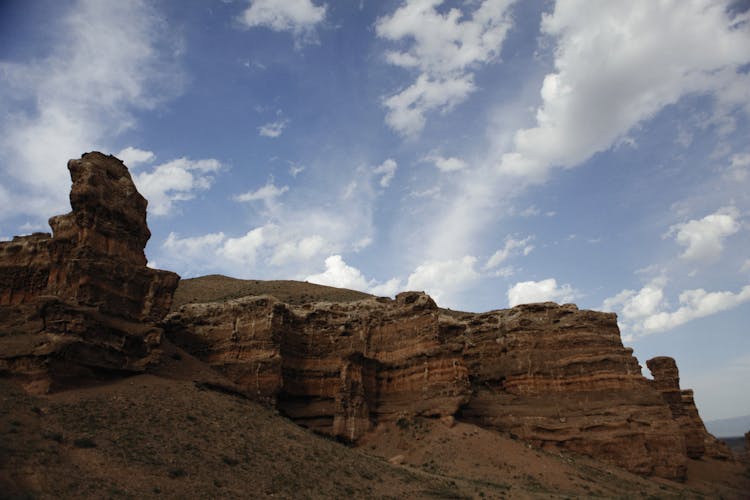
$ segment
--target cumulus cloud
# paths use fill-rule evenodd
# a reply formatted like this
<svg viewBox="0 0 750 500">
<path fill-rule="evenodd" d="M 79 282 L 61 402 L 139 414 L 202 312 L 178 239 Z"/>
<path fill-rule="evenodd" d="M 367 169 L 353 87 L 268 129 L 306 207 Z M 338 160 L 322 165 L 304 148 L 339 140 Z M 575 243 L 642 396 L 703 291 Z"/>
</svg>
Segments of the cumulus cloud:
<svg viewBox="0 0 750 500">
<path fill-rule="evenodd" d="M 136 124 L 133 111 L 152 108 L 181 91 L 183 76 L 177 60 L 179 41 L 171 37 L 170 30 L 151 4 L 143 1 L 79 0 L 49 30 L 51 44 L 45 58 L 21 62 L 0 62 L 0 106 L 5 110 L 0 120 L 0 154 L 4 159 L 0 172 L 7 186 L 12 186 L 12 193 L 0 208 L 0 217 L 25 214 L 43 217 L 66 210 L 69 182 L 66 161 L 92 149 L 107 149 L 107 142 Z"/>
<path fill-rule="evenodd" d="M 383 103 L 387 110 L 386 123 L 402 136 L 416 136 L 424 127 L 426 113 L 437 110 L 446 113 L 476 90 L 472 69 L 479 64 L 485 64 L 497 58 L 508 30 L 512 24 L 508 9 L 513 1 L 503 0 L 485 0 L 470 13 L 455 7 L 441 13 L 438 8 L 443 4 L 442 0 L 408 0 L 392 14 L 378 19 L 375 30 L 379 37 L 395 42 L 407 40 L 408 49 L 401 51 L 388 51 L 385 56 L 390 64 L 419 72 L 416 82 L 403 90 L 385 99 Z"/>
<path fill-rule="evenodd" d="M 368 290 L 368 282 L 359 270 L 346 264 L 340 255 L 333 255 L 326 258 L 325 263 L 326 270 L 323 273 L 307 276 L 306 281 L 319 284 L 362 291 Z"/>
<path fill-rule="evenodd" d="M 508 289 L 507 295 L 510 308 L 520 304 L 553 301 L 554 302 L 563 303 L 572 301 L 578 294 L 569 284 L 558 285 L 554 277 L 540 281 L 532 281 L 518 282 Z"/>
<path fill-rule="evenodd" d="M 558 0 L 552 13 L 543 16 L 542 32 L 558 41 L 555 52 L 555 72 L 545 76 L 541 89 L 542 104 L 536 111 L 536 126 L 516 132 L 513 142 L 514 150 L 502 155 L 498 171 L 535 180 L 543 179 L 549 168 L 556 166 L 571 167 L 616 144 L 638 123 L 651 117 L 661 109 L 688 94 L 701 92 L 716 96 L 718 100 L 745 104 L 731 91 L 738 79 L 747 80 L 741 73 L 743 65 L 750 62 L 750 25 L 747 12 L 731 17 L 724 2 L 705 0 L 686 2 L 675 0 L 655 3 L 649 0 L 622 2 L 588 2 L 584 0 Z M 602 29 L 603 26 L 617 26 L 617 29 Z"/>
<path fill-rule="evenodd" d="M 381 187 L 388 187 L 394 176 L 397 169 L 397 164 L 395 160 L 391 159 L 387 159 L 380 165 L 373 169 L 373 173 L 377 175 L 383 175 L 380 179 L 379 183 Z"/>
<path fill-rule="evenodd" d="M 719 257 L 723 251 L 725 238 L 739 231 L 740 226 L 738 209 L 731 207 L 725 207 L 712 214 L 706 216 L 698 220 L 691 220 L 685 223 L 676 224 L 670 227 L 667 236 L 672 236 L 680 245 L 684 246 L 685 250 L 680 257 L 686 260 L 700 261 L 713 260 Z"/>
<path fill-rule="evenodd" d="M 183 157 L 155 166 L 152 170 L 140 172 L 133 176 L 134 183 L 139 191 L 149 202 L 149 214 L 157 216 L 169 215 L 173 210 L 175 202 L 193 199 L 198 191 L 209 189 L 213 182 L 213 175 L 223 167 L 217 159 L 208 159 L 192 160 Z"/>
<path fill-rule="evenodd" d="M 465 169 L 467 165 L 465 161 L 456 157 L 444 157 L 436 154 L 432 154 L 423 158 L 423 161 L 431 162 L 442 172 L 453 172 Z"/>
<path fill-rule="evenodd" d="M 155 154 L 153 152 L 128 146 L 115 154 L 116 157 L 123 161 L 123 163 L 131 169 L 145 163 L 149 163 L 155 158 Z"/>
<path fill-rule="evenodd" d="M 284 128 L 288 125 L 288 120 L 282 119 L 274 122 L 270 122 L 258 127 L 259 135 L 263 137 L 273 138 L 277 138 L 282 135 Z"/>
<path fill-rule="evenodd" d="M 249 191 L 239 195 L 235 195 L 232 199 L 238 202 L 243 202 L 262 201 L 267 203 L 271 202 L 276 198 L 284 194 L 289 190 L 288 186 L 277 187 L 273 183 L 269 183 L 254 191 Z"/>
<path fill-rule="evenodd" d="M 627 322 L 637 321 L 654 314 L 662 308 L 664 304 L 664 294 L 663 289 L 667 281 L 662 277 L 658 277 L 647 284 L 638 291 L 626 289 L 612 297 L 605 299 L 602 305 L 602 309 L 606 311 L 611 311 L 618 310 L 622 319 Z"/>
<path fill-rule="evenodd" d="M 726 291 L 708 292 L 703 289 L 686 290 L 680 294 L 679 299 L 680 307 L 673 311 L 664 311 L 649 316 L 644 319 L 642 324 L 644 332 L 664 331 L 678 326 L 695 319 L 707 316 L 730 309 L 750 300 L 750 285 L 746 285 L 737 293 Z"/>
<path fill-rule="evenodd" d="M 522 239 L 516 239 L 511 236 L 506 236 L 504 246 L 493 254 L 488 260 L 484 267 L 485 270 L 493 269 L 497 267 L 513 255 L 527 255 L 532 252 L 535 246 L 529 243 L 533 239 L 532 235 Z"/>
<path fill-rule="evenodd" d="M 381 296 L 394 296 L 399 290 L 400 284 L 400 280 L 394 278 L 383 283 L 379 283 L 375 280 L 367 280 L 360 270 L 347 264 L 340 255 L 332 255 L 325 259 L 325 271 L 318 274 L 309 275 L 305 280 L 313 283 L 335 287 L 351 289 L 370 293 Z"/>
<path fill-rule="evenodd" d="M 407 280 L 406 289 L 426 292 L 437 302 L 442 305 L 446 305 L 451 300 L 451 296 L 459 292 L 477 281 L 481 276 L 475 268 L 477 260 L 474 256 L 465 256 L 459 259 L 439 260 L 431 260 L 423 263 L 417 267 Z"/>
<path fill-rule="evenodd" d="M 606 299 L 602 305 L 602 309 L 619 313 L 620 324 L 626 339 L 631 340 L 640 336 L 672 329 L 695 319 L 715 314 L 735 307 L 750 300 L 750 285 L 744 287 L 737 293 L 725 291 L 708 292 L 702 288 L 682 291 L 678 297 L 679 307 L 669 311 L 669 304 L 665 298 L 664 288 L 667 281 L 661 277 L 653 280 L 638 291 L 624 290 L 613 297 Z"/>
<path fill-rule="evenodd" d="M 278 32 L 288 31 L 298 36 L 303 35 L 309 37 L 316 25 L 322 22 L 325 18 L 327 6 L 314 4 L 311 0 L 251 0 L 250 6 L 244 10 L 240 17 L 240 21 L 246 28 L 265 27 Z"/>
</svg>

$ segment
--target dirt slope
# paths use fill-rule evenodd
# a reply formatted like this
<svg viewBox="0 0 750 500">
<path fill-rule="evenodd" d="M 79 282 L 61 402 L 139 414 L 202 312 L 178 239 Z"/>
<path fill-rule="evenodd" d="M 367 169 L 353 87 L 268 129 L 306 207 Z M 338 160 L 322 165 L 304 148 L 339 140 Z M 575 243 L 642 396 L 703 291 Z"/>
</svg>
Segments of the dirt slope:
<svg viewBox="0 0 750 500">
<path fill-rule="evenodd" d="M 415 419 L 378 427 L 357 450 L 318 436 L 297 426 L 270 409 L 222 390 L 210 389 L 224 385 L 222 379 L 187 355 L 172 352 L 168 362 L 153 374 L 140 375 L 105 384 L 43 396 L 29 396 L 12 383 L 0 379 L 0 498 L 347 498 L 714 498 L 718 493 L 725 498 L 742 498 L 750 483 L 742 468 L 704 462 L 694 465 L 696 481 L 687 485 L 645 479 L 583 457 L 548 454 L 502 435 L 463 423 L 452 425 L 437 420 Z"/>
<path fill-rule="evenodd" d="M 372 296 L 362 292 L 314 284 L 305 282 L 286 280 L 265 281 L 259 280 L 242 280 L 219 275 L 211 275 L 202 277 L 181 280 L 175 293 L 173 302 L 172 310 L 178 309 L 181 305 L 189 303 L 219 302 L 244 296 L 269 295 L 289 304 L 299 304 L 318 301 L 333 302 L 348 302 L 364 299 Z"/>
</svg>

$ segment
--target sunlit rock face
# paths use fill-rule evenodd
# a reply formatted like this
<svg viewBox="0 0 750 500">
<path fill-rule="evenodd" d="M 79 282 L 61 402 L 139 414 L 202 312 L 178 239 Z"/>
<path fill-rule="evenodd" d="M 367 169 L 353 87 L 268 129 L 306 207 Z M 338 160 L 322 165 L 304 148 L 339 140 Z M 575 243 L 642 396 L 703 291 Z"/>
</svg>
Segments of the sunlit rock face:
<svg viewBox="0 0 750 500">
<path fill-rule="evenodd" d="M 179 278 L 175 273 L 147 268 L 144 249 L 150 235 L 146 222 L 147 202 L 138 192 L 125 165 L 115 157 L 93 152 L 67 163 L 73 182 L 70 195 L 72 212 L 49 219 L 53 234 L 37 233 L 0 244 L 0 370 L 25 378 L 28 387 L 36 391 L 50 390 L 76 378 L 140 371 L 153 360 L 154 349 L 160 342 L 161 330 L 153 325 L 168 312 Z"/>
</svg>

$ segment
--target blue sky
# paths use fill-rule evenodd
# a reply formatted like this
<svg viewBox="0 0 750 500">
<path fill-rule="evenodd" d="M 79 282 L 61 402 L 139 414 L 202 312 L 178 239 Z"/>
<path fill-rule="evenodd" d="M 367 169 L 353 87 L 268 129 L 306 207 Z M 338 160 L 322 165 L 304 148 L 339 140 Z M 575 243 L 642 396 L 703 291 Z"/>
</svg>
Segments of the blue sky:
<svg viewBox="0 0 750 500">
<path fill-rule="evenodd" d="M 47 229 L 47 217 L 69 210 L 67 160 L 94 149 L 117 155 L 129 166 L 140 191 L 150 200 L 149 222 L 153 235 L 146 252 L 152 265 L 191 277 L 214 273 L 257 279 L 299 279 L 388 295 L 407 289 L 427 290 L 442 306 L 478 312 L 543 299 L 617 312 L 624 339 L 642 362 L 656 354 L 676 357 L 684 387 L 694 387 L 701 414 L 708 419 L 750 414 L 750 399 L 740 381 L 750 379 L 750 93 L 750 3 L 733 1 L 436 1 L 237 0 L 233 1 L 9 1 L 0 7 L 0 238 Z"/>
</svg>

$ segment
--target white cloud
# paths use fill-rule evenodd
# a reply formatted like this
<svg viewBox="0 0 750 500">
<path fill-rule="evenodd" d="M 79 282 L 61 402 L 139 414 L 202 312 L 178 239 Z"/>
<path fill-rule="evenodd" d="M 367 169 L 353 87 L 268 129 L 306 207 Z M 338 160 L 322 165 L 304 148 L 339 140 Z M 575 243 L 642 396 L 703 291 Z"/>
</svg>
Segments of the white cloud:
<svg viewBox="0 0 750 500">
<path fill-rule="evenodd" d="M 621 319 L 627 322 L 639 320 L 654 314 L 664 306 L 664 294 L 663 289 L 666 282 L 663 277 L 657 277 L 638 291 L 630 290 L 625 290 L 612 297 L 605 299 L 601 308 L 606 311 L 620 310 Z"/>
<path fill-rule="evenodd" d="M 114 155 L 121 160 L 131 170 L 141 164 L 150 162 L 155 158 L 155 154 L 153 152 L 128 146 Z"/>
<path fill-rule="evenodd" d="M 377 175 L 383 174 L 379 182 L 381 187 L 388 187 L 394 176 L 397 169 L 397 164 L 395 160 L 391 159 L 386 159 L 382 164 L 377 167 L 373 169 L 373 173 Z"/>
<path fill-rule="evenodd" d="M 518 282 L 508 289 L 507 295 L 510 308 L 520 304 L 553 301 L 554 302 L 563 303 L 572 301 L 579 294 L 568 284 L 564 284 L 559 287 L 554 277 L 539 281 L 532 281 Z"/>
<path fill-rule="evenodd" d="M 445 113 L 476 90 L 472 69 L 479 64 L 489 62 L 498 57 L 505 36 L 511 25 L 509 7 L 512 1 L 504 0 L 485 0 L 471 14 L 454 7 L 443 13 L 436 9 L 442 4 L 442 0 L 408 0 L 391 15 L 379 18 L 376 24 L 376 32 L 379 37 L 396 42 L 406 40 L 409 48 L 404 51 L 388 51 L 385 58 L 390 64 L 419 71 L 419 76 L 414 84 L 384 100 L 384 104 L 388 111 L 385 122 L 402 136 L 415 136 L 424 128 L 426 113 L 437 110 Z"/>
<path fill-rule="evenodd" d="M 305 170 L 305 167 L 300 165 L 296 165 L 292 164 L 289 168 L 289 172 L 292 177 L 296 178 L 298 174 L 299 174 Z"/>
<path fill-rule="evenodd" d="M 178 201 L 185 201 L 194 198 L 197 191 L 208 190 L 213 182 L 212 173 L 219 171 L 222 167 L 221 163 L 215 159 L 192 160 L 182 157 L 154 167 L 151 171 L 140 172 L 132 177 L 139 191 L 149 202 L 149 214 L 160 216 L 170 214 L 174 207 L 174 203 Z"/>
<path fill-rule="evenodd" d="M 68 173 L 65 167 L 68 159 L 80 157 L 81 153 L 95 149 L 106 150 L 108 142 L 136 124 L 133 110 L 149 109 L 180 92 L 182 87 L 182 72 L 176 63 L 180 51 L 176 40 L 172 39 L 168 26 L 149 3 L 143 1 L 79 0 L 57 22 L 47 28 L 51 44 L 45 58 L 21 62 L 0 62 L 0 106 L 5 111 L 0 120 L 0 154 L 4 159 L 0 172 L 7 186 L 13 185 L 13 193 L 0 208 L 1 217 L 25 214 L 45 217 L 68 209 Z"/>
<path fill-rule="evenodd" d="M 306 260 L 310 259 L 324 251 L 327 246 L 326 240 L 321 235 L 310 235 L 297 240 L 293 239 L 289 241 L 281 241 L 276 247 L 270 258 L 269 262 L 273 265 L 280 266 L 288 262 L 296 260 Z"/>
<path fill-rule="evenodd" d="M 453 107 L 466 99 L 476 88 L 473 81 L 473 75 L 462 75 L 456 78 L 439 80 L 423 74 L 418 77 L 416 82 L 402 91 L 385 99 L 383 103 L 388 110 L 386 117 L 386 122 L 390 127 L 403 136 L 408 137 L 413 137 L 419 134 L 424 127 L 426 122 L 425 115 L 428 111 L 438 109 L 445 113 L 451 111 Z"/>
<path fill-rule="evenodd" d="M 289 190 L 288 186 L 277 187 L 273 183 L 269 183 L 254 191 L 250 191 L 233 197 L 233 200 L 240 202 L 263 201 L 267 203 L 271 202 L 276 198 L 287 192 Z"/>
<path fill-rule="evenodd" d="M 676 224 L 670 227 L 667 236 L 673 236 L 678 243 L 686 248 L 681 255 L 682 259 L 700 261 L 717 259 L 721 254 L 724 247 L 724 239 L 739 231 L 740 225 L 738 221 L 739 213 L 735 207 L 725 207 L 699 220 L 691 220 L 685 223 Z"/>
<path fill-rule="evenodd" d="M 340 255 L 333 255 L 325 259 L 326 270 L 322 273 L 308 276 L 305 280 L 313 283 L 341 288 L 345 288 L 362 291 L 368 290 L 368 282 L 359 270 L 346 264 Z"/>
<path fill-rule="evenodd" d="M 510 236 L 506 236 L 504 247 L 496 251 L 488 260 L 484 267 L 485 270 L 496 268 L 506 260 L 513 255 L 517 255 L 521 254 L 525 256 L 529 254 L 535 247 L 529 243 L 534 238 L 530 236 L 523 239 L 515 239 Z"/>
<path fill-rule="evenodd" d="M 260 136 L 272 138 L 278 138 L 282 134 L 284 129 L 288 125 L 288 120 L 283 119 L 273 122 L 267 123 L 258 128 Z"/>
<path fill-rule="evenodd" d="M 643 331 L 648 333 L 667 330 L 676 327 L 694 319 L 700 318 L 733 308 L 745 302 L 750 301 L 750 285 L 746 285 L 736 294 L 728 291 L 708 292 L 702 289 L 687 290 L 681 293 L 679 297 L 680 307 L 674 311 L 670 312 L 664 311 L 649 316 L 643 320 L 642 325 Z"/>
<path fill-rule="evenodd" d="M 347 264 L 340 255 L 332 255 L 325 259 L 325 271 L 321 273 L 308 276 L 305 280 L 313 283 L 341 288 L 351 289 L 370 293 L 380 296 L 393 296 L 399 291 L 401 283 L 396 277 L 384 283 L 379 283 L 374 280 L 367 280 L 360 270 Z"/>
<path fill-rule="evenodd" d="M 631 340 L 637 337 L 674 328 L 695 319 L 711 315 L 730 309 L 750 300 L 750 285 L 744 287 L 737 293 L 726 291 L 708 292 L 703 289 L 686 290 L 680 293 L 678 300 L 680 305 L 676 310 L 668 311 L 669 305 L 665 298 L 664 289 L 667 280 L 661 277 L 653 280 L 638 291 L 624 290 L 613 297 L 607 299 L 603 302 L 602 309 L 619 312 L 619 322 L 626 338 Z"/>
<path fill-rule="evenodd" d="M 251 0 L 251 5 L 240 15 L 240 22 L 247 27 L 251 28 L 260 26 L 269 28 L 275 31 L 289 31 L 297 35 L 309 34 L 315 26 L 324 20 L 327 8 L 325 4 L 317 5 L 309 0 Z"/>
<path fill-rule="evenodd" d="M 465 161 L 456 157 L 445 157 L 438 155 L 432 154 L 423 158 L 423 161 L 427 161 L 433 163 L 441 172 L 453 172 L 465 169 L 467 165 Z"/>
<path fill-rule="evenodd" d="M 597 152 L 608 149 L 623 139 L 631 128 L 688 94 L 702 92 L 741 104 L 745 103 L 729 93 L 737 79 L 747 79 L 739 73 L 741 67 L 750 61 L 750 25 L 747 13 L 730 20 L 725 3 L 706 0 L 687 2 L 679 0 L 656 2 L 645 0 L 622 2 L 590 2 L 583 0 L 558 0 L 553 13 L 543 16 L 542 31 L 557 40 L 555 55 L 555 72 L 545 76 L 541 91 L 542 103 L 536 113 L 536 126 L 518 131 L 513 140 L 514 150 L 503 155 L 499 165 L 499 171 L 537 181 L 544 178 L 549 168 L 556 166 L 572 167 L 584 161 Z"/>
<path fill-rule="evenodd" d="M 406 286 L 406 290 L 425 291 L 440 305 L 448 305 L 452 296 L 478 280 L 480 275 L 475 268 L 477 260 L 474 256 L 466 256 L 462 258 L 442 261 L 434 260 L 428 261 L 418 266 L 408 278 Z"/>
<path fill-rule="evenodd" d="M 733 181 L 742 183 L 747 180 L 750 172 L 750 153 L 734 154 L 730 159 L 730 164 L 727 170 L 727 173 Z"/>
<path fill-rule="evenodd" d="M 750 272 L 750 259 L 747 259 L 742 265 L 740 271 L 743 272 Z"/>
</svg>

